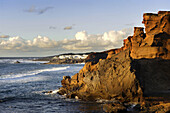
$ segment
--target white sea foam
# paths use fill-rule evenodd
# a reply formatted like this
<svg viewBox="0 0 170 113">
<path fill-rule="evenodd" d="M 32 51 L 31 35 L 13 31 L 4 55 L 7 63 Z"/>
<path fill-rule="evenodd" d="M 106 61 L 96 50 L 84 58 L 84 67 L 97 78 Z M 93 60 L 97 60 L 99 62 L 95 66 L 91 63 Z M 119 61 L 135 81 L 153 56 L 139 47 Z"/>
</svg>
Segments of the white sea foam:
<svg viewBox="0 0 170 113">
<path fill-rule="evenodd" d="M 43 94 L 47 95 L 52 94 L 58 94 L 56 93 L 60 90 L 55 90 L 51 91 L 47 91 Z"/>
<path fill-rule="evenodd" d="M 50 61 L 35 61 L 27 59 L 0 59 L 0 63 L 7 63 L 12 64 L 18 61 L 21 63 L 46 63 Z"/>
<path fill-rule="evenodd" d="M 42 69 L 38 70 L 30 71 L 26 73 L 15 74 L 3 75 L 0 76 L 0 80 L 5 79 L 10 79 L 23 77 L 28 76 L 35 75 L 43 72 L 56 71 L 64 70 L 70 68 L 70 66 L 65 66 L 67 67 L 58 67 L 46 69 Z"/>
<path fill-rule="evenodd" d="M 86 64 L 83 62 L 81 63 L 76 63 L 79 64 Z"/>
<path fill-rule="evenodd" d="M 3 85 L 9 83 L 22 83 L 33 82 L 37 81 L 35 82 L 39 81 L 43 81 L 48 80 L 48 77 L 42 76 L 44 77 L 40 76 L 42 77 L 36 76 L 31 76 L 33 77 L 28 77 L 27 79 L 26 77 L 24 78 L 23 76 L 22 80 L 18 79 L 8 78 L 10 79 L 6 78 L 8 79 L 0 79 L 0 85 Z"/>
<path fill-rule="evenodd" d="M 22 60 L 20 61 L 19 59 L 19 62 L 24 63 L 46 63 L 50 61 L 38 61 L 26 60 Z M 17 61 L 13 62 L 14 63 Z"/>
<path fill-rule="evenodd" d="M 34 93 L 42 95 L 49 95 L 58 94 L 56 93 L 60 90 L 58 89 L 54 90 L 52 90 L 46 91 L 48 90 L 39 91 L 35 91 Z"/>
<path fill-rule="evenodd" d="M 51 94 L 55 94 L 60 90 L 55 90 L 51 92 L 53 93 Z"/>
</svg>

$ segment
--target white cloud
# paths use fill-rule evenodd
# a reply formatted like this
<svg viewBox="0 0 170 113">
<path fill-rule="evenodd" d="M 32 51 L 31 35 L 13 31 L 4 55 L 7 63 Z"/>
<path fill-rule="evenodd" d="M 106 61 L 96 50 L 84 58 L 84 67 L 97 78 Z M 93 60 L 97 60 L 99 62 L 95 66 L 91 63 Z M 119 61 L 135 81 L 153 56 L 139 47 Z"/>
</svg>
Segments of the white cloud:
<svg viewBox="0 0 170 113">
<path fill-rule="evenodd" d="M 77 32 L 75 35 L 76 40 L 87 40 L 88 36 L 86 31 L 80 31 L 82 32 Z"/>
<path fill-rule="evenodd" d="M 21 38 L 17 36 L 18 37 L 12 37 L 7 40 L 1 40 L 0 43 L 0 49 L 23 49 L 26 44 L 25 45 L 24 39 Z"/>
<path fill-rule="evenodd" d="M 19 53 L 26 52 L 34 52 L 34 54 L 38 54 L 38 52 L 47 52 L 51 51 L 51 53 L 56 54 L 63 52 L 72 52 L 77 51 L 75 52 L 94 51 L 99 51 L 107 49 L 111 49 L 119 47 L 121 47 L 123 43 L 123 39 L 128 37 L 132 32 L 132 30 L 128 29 L 123 29 L 125 30 L 117 31 L 112 31 L 106 32 L 103 34 L 98 35 L 100 34 L 95 35 L 89 34 L 85 31 L 78 32 L 75 34 L 75 38 L 71 39 L 66 39 L 59 41 L 51 40 L 50 38 L 46 37 L 38 36 L 36 37 L 32 40 L 26 40 L 18 36 L 16 37 L 11 37 L 8 39 L 0 40 L 0 50 L 5 50 L 6 52 L 10 50 L 18 50 L 21 52 Z"/>
<path fill-rule="evenodd" d="M 115 43 L 123 39 L 127 34 L 126 32 L 120 31 L 108 31 L 110 32 L 105 32 L 103 35 L 102 39 L 106 41 L 107 40 L 112 42 Z"/>
<path fill-rule="evenodd" d="M 27 51 L 34 51 L 35 48 L 52 48 L 56 46 L 57 44 L 57 42 L 50 39 L 46 37 L 39 36 L 35 38 L 31 41 L 32 40 L 26 40 L 18 36 L 16 37 L 11 37 L 7 40 L 0 40 L 0 49 L 20 49 L 21 51 L 23 50 L 24 52 L 26 48 L 29 49 L 27 48 L 31 49 Z"/>
<path fill-rule="evenodd" d="M 57 46 L 57 42 L 52 40 L 47 37 L 38 36 L 38 37 L 33 39 L 32 44 L 32 46 L 36 46 L 40 48 L 51 48 Z"/>
</svg>

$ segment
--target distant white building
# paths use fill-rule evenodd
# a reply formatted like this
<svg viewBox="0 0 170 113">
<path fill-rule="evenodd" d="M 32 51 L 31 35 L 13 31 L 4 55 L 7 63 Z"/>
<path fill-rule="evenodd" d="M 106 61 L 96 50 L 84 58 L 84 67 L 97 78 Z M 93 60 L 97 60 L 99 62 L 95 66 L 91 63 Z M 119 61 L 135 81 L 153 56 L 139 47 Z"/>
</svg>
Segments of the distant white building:
<svg viewBox="0 0 170 113">
<path fill-rule="evenodd" d="M 59 56 L 59 59 L 65 59 L 65 57 L 66 56 L 63 55 Z"/>
<path fill-rule="evenodd" d="M 51 59 L 60 59 L 58 58 L 60 57 L 56 56 Z"/>
<path fill-rule="evenodd" d="M 89 55 L 62 55 L 60 56 L 54 59 L 58 59 L 57 58 L 60 59 L 67 59 L 65 58 L 72 59 L 84 59 Z"/>
</svg>

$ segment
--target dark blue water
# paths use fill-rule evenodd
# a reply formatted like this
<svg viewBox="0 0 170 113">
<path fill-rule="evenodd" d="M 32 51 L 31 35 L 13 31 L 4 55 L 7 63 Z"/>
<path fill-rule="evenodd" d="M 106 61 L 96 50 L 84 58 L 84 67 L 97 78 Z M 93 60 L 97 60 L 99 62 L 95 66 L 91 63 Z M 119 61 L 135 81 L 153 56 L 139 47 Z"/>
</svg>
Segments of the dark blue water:
<svg viewBox="0 0 170 113">
<path fill-rule="evenodd" d="M 61 81 L 63 76 L 71 76 L 77 73 L 84 65 L 85 64 L 78 64 L 56 65 L 47 65 L 41 64 L 45 62 L 31 61 L 31 58 L 0 58 L 0 113 L 49 113 L 53 112 L 58 113 L 91 113 L 91 112 L 95 113 L 103 112 L 102 109 L 101 104 L 93 102 L 90 102 L 72 99 L 67 99 L 63 96 L 56 94 L 57 90 L 61 87 Z M 19 61 L 22 63 L 17 64 L 14 62 Z M 49 91 L 53 91 L 53 93 L 46 93 Z"/>
</svg>

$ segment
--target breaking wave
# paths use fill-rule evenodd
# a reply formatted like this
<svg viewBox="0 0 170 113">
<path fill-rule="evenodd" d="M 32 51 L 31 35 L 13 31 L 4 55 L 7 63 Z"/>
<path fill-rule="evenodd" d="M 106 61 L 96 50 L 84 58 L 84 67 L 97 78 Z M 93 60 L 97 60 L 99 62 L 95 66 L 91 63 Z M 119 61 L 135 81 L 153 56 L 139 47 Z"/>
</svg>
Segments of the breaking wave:
<svg viewBox="0 0 170 113">
<path fill-rule="evenodd" d="M 36 75 L 43 72 L 56 71 L 65 70 L 71 67 L 69 66 L 65 66 L 67 67 L 56 67 L 47 69 L 43 69 L 31 71 L 29 71 L 25 73 L 14 74 L 2 75 L 0 76 L 0 80 L 8 79 L 12 79 L 19 78 L 27 76 Z"/>
<path fill-rule="evenodd" d="M 50 61 L 34 61 L 31 59 L 24 59 L 20 58 L 22 59 L 0 59 L 0 63 L 2 63 L 13 64 L 18 61 L 21 63 L 46 63 Z"/>
</svg>

